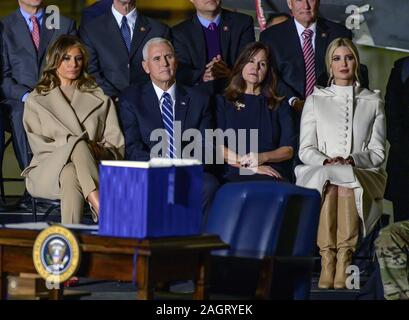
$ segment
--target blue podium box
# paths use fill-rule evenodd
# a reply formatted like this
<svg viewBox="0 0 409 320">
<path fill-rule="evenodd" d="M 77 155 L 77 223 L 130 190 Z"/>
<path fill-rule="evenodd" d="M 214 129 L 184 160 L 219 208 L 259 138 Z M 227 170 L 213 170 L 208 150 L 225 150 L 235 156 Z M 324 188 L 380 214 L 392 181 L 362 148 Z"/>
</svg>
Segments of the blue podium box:
<svg viewBox="0 0 409 320">
<path fill-rule="evenodd" d="M 200 235 L 202 215 L 203 166 L 198 161 L 178 159 L 161 159 L 148 162 L 124 161 L 102 161 L 99 168 L 100 184 L 100 208 L 99 235 L 135 238 Z"/>
</svg>

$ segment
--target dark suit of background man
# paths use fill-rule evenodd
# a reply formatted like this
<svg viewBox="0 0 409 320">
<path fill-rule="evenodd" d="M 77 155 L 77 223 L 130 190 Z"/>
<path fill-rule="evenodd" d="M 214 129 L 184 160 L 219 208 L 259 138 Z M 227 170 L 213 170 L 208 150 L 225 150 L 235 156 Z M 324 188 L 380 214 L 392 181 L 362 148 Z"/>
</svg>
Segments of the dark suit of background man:
<svg viewBox="0 0 409 320">
<path fill-rule="evenodd" d="M 395 221 L 400 221 L 409 219 L 409 121 L 409 56 L 396 61 L 390 75 L 387 87 L 385 99 L 385 109 L 387 120 L 387 138 L 391 146 L 390 147 L 387 165 L 387 169 L 388 177 L 385 198 L 393 201 L 394 217 Z"/>
<path fill-rule="evenodd" d="M 203 90 L 210 94 L 221 93 L 226 85 L 226 79 L 230 73 L 230 69 L 234 64 L 243 47 L 255 40 L 253 19 L 249 16 L 241 13 L 234 13 L 221 8 L 221 0 L 191 0 L 197 10 L 195 15 L 172 28 L 172 36 L 177 57 L 180 65 L 178 71 L 177 78 L 179 82 L 189 86 L 198 85 Z"/>
<path fill-rule="evenodd" d="M 2 38 L 2 68 L 3 80 L 1 86 L 2 96 L 5 96 L 5 107 L 10 116 L 13 140 L 13 145 L 20 168 L 23 169 L 28 165 L 31 157 L 29 155 L 30 151 L 22 121 L 25 99 L 35 86 L 38 80 L 45 62 L 46 49 L 61 35 L 66 34 L 76 34 L 75 21 L 60 15 L 60 25 L 50 29 L 46 26 L 46 21 L 52 22 L 52 18 L 47 15 L 42 7 L 42 0 L 19 0 L 19 9 L 1 20 L 0 27 Z"/>
<path fill-rule="evenodd" d="M 305 99 L 311 92 L 306 92 L 309 88 L 307 85 L 307 75 L 305 61 L 309 61 L 307 55 L 304 59 L 303 50 L 303 46 L 307 45 L 308 39 L 304 40 L 304 35 L 308 37 L 308 33 L 302 34 L 307 29 L 311 30 L 311 43 L 313 48 L 313 81 L 320 86 L 327 86 L 328 77 L 325 65 L 325 56 L 328 45 L 335 39 L 339 37 L 352 38 L 352 32 L 341 25 L 331 22 L 322 18 L 317 17 L 319 4 L 319 0 L 287 0 L 288 5 L 294 17 L 280 24 L 270 27 L 261 33 L 260 37 L 260 41 L 268 45 L 276 61 L 279 79 L 278 92 L 281 95 L 286 96 L 290 103 L 297 111 L 301 112 Z M 363 78 L 361 81 L 361 86 L 368 87 L 367 71 L 363 72 Z M 310 67 L 308 71 L 312 70 Z"/>
<path fill-rule="evenodd" d="M 152 38 L 157 37 L 170 38 L 170 31 L 167 26 L 152 19 L 144 16 L 137 12 L 135 5 L 135 0 L 114 0 L 110 11 L 96 18 L 80 27 L 80 36 L 90 53 L 89 71 L 96 79 L 97 82 L 106 95 L 113 97 L 119 96 L 120 92 L 130 85 L 145 82 L 150 79 L 143 70 L 141 65 L 142 59 L 142 49 L 145 43 Z"/>
<path fill-rule="evenodd" d="M 144 85 L 132 86 L 124 90 L 119 100 L 120 118 L 125 138 L 125 158 L 129 160 L 146 161 L 150 159 L 151 149 L 159 142 L 150 140 L 151 132 L 157 129 L 165 129 L 168 138 L 169 146 L 165 154 L 159 154 L 155 156 L 175 158 L 182 154 L 183 147 L 192 141 L 186 141 L 182 142 L 181 150 L 175 149 L 178 137 L 173 132 L 175 121 L 180 121 L 182 133 L 187 129 L 199 129 L 204 138 L 204 130 L 213 128 L 213 121 L 209 106 L 209 97 L 193 88 L 182 86 L 175 82 L 177 63 L 173 48 L 170 43 L 156 37 L 146 44 L 143 65 L 145 70 L 152 80 Z M 204 178 L 204 198 L 203 205 L 205 212 L 209 207 L 218 185 L 217 180 L 209 174 L 205 173 Z"/>
<path fill-rule="evenodd" d="M 113 1 L 114 0 L 100 0 L 89 6 L 82 11 L 81 20 L 80 25 L 84 25 L 82 24 L 89 22 L 95 18 L 107 12 L 111 9 Z"/>
</svg>

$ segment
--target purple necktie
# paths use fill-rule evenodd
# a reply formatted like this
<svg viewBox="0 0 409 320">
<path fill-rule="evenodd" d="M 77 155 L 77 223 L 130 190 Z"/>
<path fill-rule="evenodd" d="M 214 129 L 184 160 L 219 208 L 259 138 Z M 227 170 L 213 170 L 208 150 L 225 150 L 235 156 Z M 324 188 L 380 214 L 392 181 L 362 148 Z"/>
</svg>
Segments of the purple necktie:
<svg viewBox="0 0 409 320">
<path fill-rule="evenodd" d="M 208 29 L 212 31 L 216 31 L 217 26 L 216 23 L 213 22 L 209 24 Z"/>
</svg>

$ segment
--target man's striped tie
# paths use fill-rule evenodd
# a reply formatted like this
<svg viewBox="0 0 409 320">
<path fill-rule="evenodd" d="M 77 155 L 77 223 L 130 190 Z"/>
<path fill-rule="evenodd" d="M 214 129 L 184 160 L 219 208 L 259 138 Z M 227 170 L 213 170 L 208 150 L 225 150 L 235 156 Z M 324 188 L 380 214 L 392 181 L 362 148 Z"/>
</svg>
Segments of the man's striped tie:
<svg viewBox="0 0 409 320">
<path fill-rule="evenodd" d="M 121 25 L 121 29 L 122 37 L 129 53 L 131 48 L 131 31 L 128 24 L 128 21 L 125 15 L 122 18 Z"/>
<path fill-rule="evenodd" d="M 39 50 L 40 42 L 40 32 L 38 20 L 36 16 L 31 16 L 30 19 L 32 23 L 33 27 L 33 29 L 31 33 L 31 36 L 34 44 L 37 51 Z"/>
<path fill-rule="evenodd" d="M 305 73 L 306 77 L 305 88 L 305 98 L 313 92 L 314 86 L 316 84 L 315 67 L 315 57 L 312 42 L 313 31 L 309 29 L 305 29 L 302 34 L 303 42 L 303 53 L 305 65 Z"/>
<path fill-rule="evenodd" d="M 163 122 L 167 135 L 167 143 L 168 141 L 166 156 L 169 158 L 176 158 L 176 150 L 174 146 L 174 129 L 173 116 L 172 99 L 169 93 L 165 92 L 164 92 L 162 96 L 162 116 Z"/>
</svg>

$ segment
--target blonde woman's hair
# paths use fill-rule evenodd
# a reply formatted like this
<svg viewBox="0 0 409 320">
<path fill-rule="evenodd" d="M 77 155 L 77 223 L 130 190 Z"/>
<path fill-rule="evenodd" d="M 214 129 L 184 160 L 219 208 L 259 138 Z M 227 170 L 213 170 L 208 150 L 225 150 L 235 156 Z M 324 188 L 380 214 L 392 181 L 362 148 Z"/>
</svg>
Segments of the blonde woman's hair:
<svg viewBox="0 0 409 320">
<path fill-rule="evenodd" d="M 352 53 L 356 62 L 355 71 L 354 69 L 355 81 L 361 82 L 360 81 L 360 60 L 358 50 L 351 40 L 347 38 L 337 38 L 331 42 L 328 47 L 326 53 L 325 59 L 327 72 L 329 76 L 328 85 L 330 85 L 333 79 L 332 71 L 331 70 L 331 66 L 333 55 L 336 49 L 340 47 L 347 47 Z"/>
<path fill-rule="evenodd" d="M 77 48 L 81 51 L 83 61 L 81 73 L 76 81 L 76 87 L 81 91 L 93 91 L 97 88 L 97 84 L 92 76 L 88 74 L 87 69 L 89 60 L 87 50 L 78 37 L 70 35 L 62 35 L 48 48 L 46 58 L 46 63 L 40 79 L 36 87 L 37 92 L 41 94 L 47 93 L 56 87 L 60 86 L 61 82 L 57 74 L 57 70 L 61 64 L 66 53 L 72 48 Z"/>
</svg>

